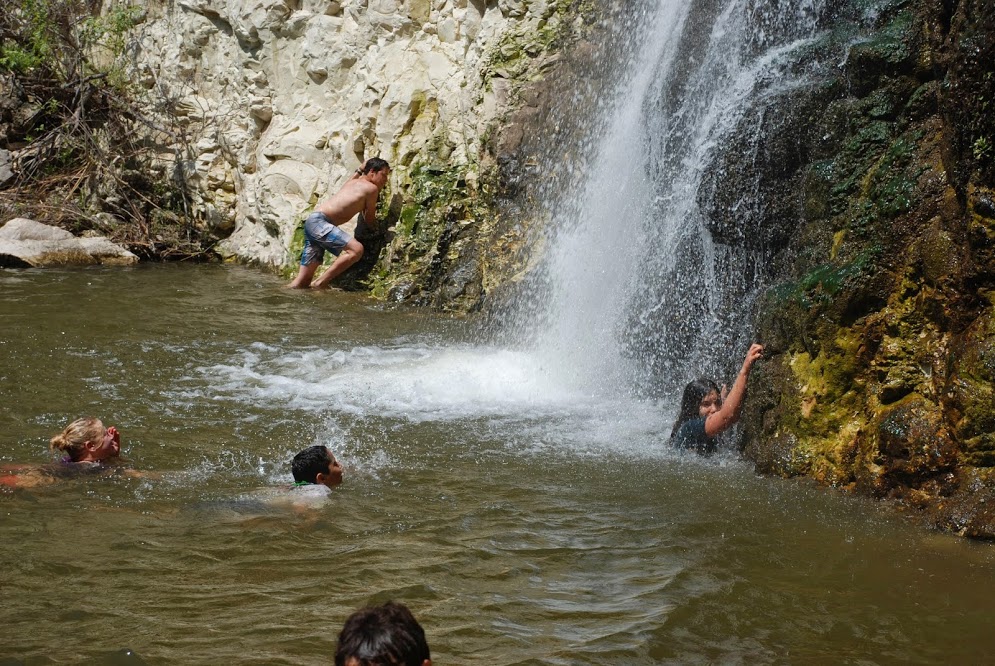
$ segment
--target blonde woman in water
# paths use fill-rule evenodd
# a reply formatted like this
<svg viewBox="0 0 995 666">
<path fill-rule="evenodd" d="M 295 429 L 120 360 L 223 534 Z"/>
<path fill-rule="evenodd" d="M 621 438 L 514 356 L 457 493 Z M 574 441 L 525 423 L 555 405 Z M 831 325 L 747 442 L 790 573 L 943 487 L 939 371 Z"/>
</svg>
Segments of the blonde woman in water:
<svg viewBox="0 0 995 666">
<path fill-rule="evenodd" d="M 100 419 L 89 417 L 74 420 L 60 433 L 50 439 L 50 450 L 63 454 L 56 464 L 39 466 L 27 465 L 6 465 L 0 468 L 0 486 L 17 487 L 30 487 L 52 483 L 58 479 L 85 473 L 98 473 L 114 469 L 108 463 L 120 457 L 120 432 L 114 427 L 105 427 Z"/>
<path fill-rule="evenodd" d="M 60 451 L 66 454 L 62 460 L 66 463 L 100 463 L 108 459 L 118 457 L 120 453 L 120 434 L 114 426 L 106 428 L 100 419 L 90 417 L 78 419 L 72 422 L 59 434 L 50 440 L 50 446 L 53 451 Z"/>
</svg>

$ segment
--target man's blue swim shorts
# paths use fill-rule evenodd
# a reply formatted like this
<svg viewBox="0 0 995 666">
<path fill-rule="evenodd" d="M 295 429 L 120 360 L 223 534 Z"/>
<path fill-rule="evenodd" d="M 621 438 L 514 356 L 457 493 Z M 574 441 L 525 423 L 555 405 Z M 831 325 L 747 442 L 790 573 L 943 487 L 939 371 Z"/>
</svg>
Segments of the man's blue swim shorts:
<svg viewBox="0 0 995 666">
<path fill-rule="evenodd" d="M 352 238 L 350 235 L 332 223 L 326 216 L 319 212 L 313 212 L 306 219 L 304 225 L 304 245 L 300 261 L 300 265 L 309 265 L 315 263 L 321 263 L 324 257 L 324 251 L 327 250 L 338 256 Z"/>
</svg>

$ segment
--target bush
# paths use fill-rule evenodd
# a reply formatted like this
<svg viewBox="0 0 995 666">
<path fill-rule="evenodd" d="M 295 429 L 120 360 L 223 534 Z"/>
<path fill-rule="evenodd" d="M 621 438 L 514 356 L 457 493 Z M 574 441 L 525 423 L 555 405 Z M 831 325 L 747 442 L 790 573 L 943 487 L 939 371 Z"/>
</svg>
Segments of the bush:
<svg viewBox="0 0 995 666">
<path fill-rule="evenodd" d="M 11 100 L 0 106 L 0 146 L 14 154 L 14 177 L 0 197 L 0 213 L 7 218 L 18 215 L 31 217 L 78 232 L 94 229 L 123 243 L 140 255 L 152 257 L 201 255 L 205 242 L 184 213 L 190 208 L 179 147 L 157 145 L 148 138 L 153 132 L 182 147 L 182 139 L 170 128 L 157 126 L 146 110 L 156 101 L 139 99 L 125 72 L 133 28 L 145 18 L 141 7 L 118 3 L 101 15 L 99 0 L 12 0 L 0 15 L 0 88 L 9 88 Z M 173 164 L 162 158 L 173 148 Z M 161 220 L 170 220 L 171 228 L 164 229 Z"/>
</svg>

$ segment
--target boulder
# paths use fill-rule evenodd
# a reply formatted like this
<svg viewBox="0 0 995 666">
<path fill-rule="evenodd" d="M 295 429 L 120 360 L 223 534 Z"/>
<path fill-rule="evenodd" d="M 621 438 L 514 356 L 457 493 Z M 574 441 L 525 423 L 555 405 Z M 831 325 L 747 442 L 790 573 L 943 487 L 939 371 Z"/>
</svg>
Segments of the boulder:
<svg viewBox="0 0 995 666">
<path fill-rule="evenodd" d="M 138 257 L 122 247 L 103 237 L 78 238 L 65 230 L 24 218 L 14 218 L 0 228 L 0 267 L 37 267 L 63 265 L 132 265 L 138 263 Z"/>
<path fill-rule="evenodd" d="M 13 158 L 9 150 L 0 149 L 0 187 L 2 187 L 13 180 L 15 175 L 12 169 Z"/>
</svg>

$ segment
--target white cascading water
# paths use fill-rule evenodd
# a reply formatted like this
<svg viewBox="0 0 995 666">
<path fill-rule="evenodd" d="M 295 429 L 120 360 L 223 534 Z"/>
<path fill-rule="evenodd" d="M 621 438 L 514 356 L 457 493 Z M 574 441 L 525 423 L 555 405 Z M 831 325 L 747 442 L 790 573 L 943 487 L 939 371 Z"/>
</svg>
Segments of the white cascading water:
<svg viewBox="0 0 995 666">
<path fill-rule="evenodd" d="M 633 373 L 629 360 L 620 353 L 620 323 L 625 321 L 633 290 L 638 289 L 639 269 L 648 230 L 643 222 L 652 204 L 655 189 L 647 173 L 648 152 L 645 131 L 644 104 L 659 68 L 668 68 L 677 51 L 680 33 L 691 3 L 662 2 L 655 13 L 640 11 L 641 34 L 631 34 L 632 43 L 645 45 L 625 74 L 618 75 L 619 89 L 602 97 L 603 128 L 581 141 L 599 143 L 586 151 L 593 156 L 575 191 L 557 194 L 558 213 L 551 221 L 552 232 L 547 261 L 548 291 L 538 298 L 548 301 L 549 310 L 541 314 L 542 323 L 530 322 L 537 327 L 534 353 L 543 361 L 541 366 L 561 384 L 596 394 L 626 386 Z"/>
<path fill-rule="evenodd" d="M 642 51 L 631 60 L 630 72 L 615 76 L 620 86 L 606 97 L 605 116 L 598 130 L 587 171 L 576 191 L 561 193 L 556 199 L 542 288 L 550 309 L 515 322 L 521 338 L 532 339 L 541 367 L 569 387 L 600 394 L 626 393 L 648 382 L 658 392 L 671 393 L 694 375 L 715 373 L 730 363 L 725 355 L 744 352 L 749 333 L 748 304 L 763 283 L 762 257 L 712 242 L 700 204 L 703 176 L 714 167 L 746 113 L 754 106 L 805 81 L 787 70 L 794 53 L 818 35 L 818 21 L 824 10 L 822 0 L 758 3 L 747 0 L 658 0 L 636 12 L 629 45 L 640 45 Z M 742 215 L 750 215 L 749 191 L 741 194 Z"/>
</svg>

